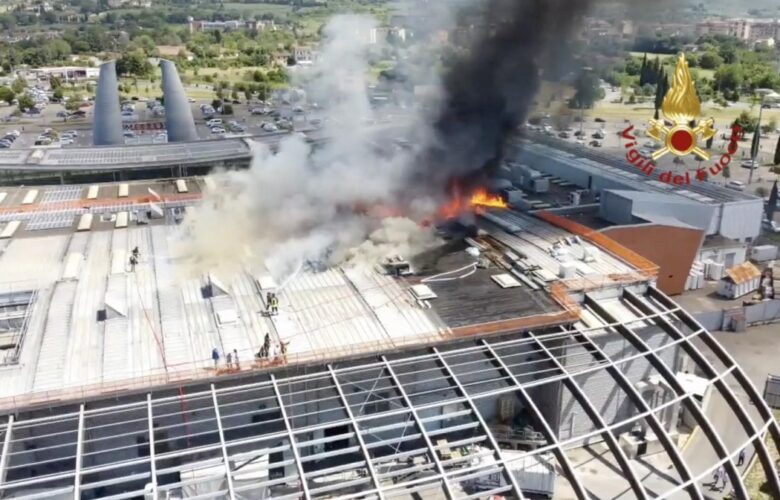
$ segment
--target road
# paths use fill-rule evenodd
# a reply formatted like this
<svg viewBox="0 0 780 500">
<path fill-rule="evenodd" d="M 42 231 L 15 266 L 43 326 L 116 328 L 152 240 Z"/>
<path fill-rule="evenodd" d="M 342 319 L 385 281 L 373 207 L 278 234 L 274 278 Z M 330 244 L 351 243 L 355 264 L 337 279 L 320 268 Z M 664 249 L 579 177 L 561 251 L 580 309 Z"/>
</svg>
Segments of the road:
<svg viewBox="0 0 780 500">
<path fill-rule="evenodd" d="M 780 329 L 777 324 L 752 327 L 743 333 L 727 332 L 713 332 L 714 336 L 726 349 L 743 369 L 754 385 L 761 391 L 768 374 L 778 373 L 777 362 L 780 357 L 780 345 L 777 340 Z M 731 431 L 720 433 L 729 452 L 736 451 L 747 438 L 745 431 L 725 401 L 714 391 L 708 409 L 708 415 L 717 429 L 727 429 Z M 716 455 L 702 433 L 697 431 L 685 451 L 685 455 L 702 469 L 716 460 Z M 747 403 L 747 397 L 732 376 L 724 380 L 737 395 L 756 426 L 763 425 L 755 407 Z M 752 447 L 747 447 L 747 459 L 740 469 L 743 473 L 754 452 Z M 710 354 L 707 359 L 718 369 L 722 369 L 722 365 Z M 722 498 L 728 493 L 728 489 L 722 492 L 710 492 L 714 498 Z M 708 349 L 702 348 L 703 352 L 708 353 Z"/>
</svg>

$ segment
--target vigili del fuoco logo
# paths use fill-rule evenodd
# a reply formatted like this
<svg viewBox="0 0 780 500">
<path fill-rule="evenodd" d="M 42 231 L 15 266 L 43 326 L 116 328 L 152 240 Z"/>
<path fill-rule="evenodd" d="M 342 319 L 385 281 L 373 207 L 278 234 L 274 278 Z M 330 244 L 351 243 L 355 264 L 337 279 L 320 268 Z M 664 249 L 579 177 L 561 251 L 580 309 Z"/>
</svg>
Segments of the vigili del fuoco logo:
<svg viewBox="0 0 780 500">
<path fill-rule="evenodd" d="M 713 119 L 700 119 L 701 107 L 684 54 L 680 54 L 677 62 L 672 85 L 665 95 L 661 108 L 665 120 L 650 119 L 646 135 L 657 143 L 660 147 L 650 155 L 643 156 L 636 148 L 638 139 L 632 134 L 635 125 L 631 125 L 622 132 L 622 137 L 630 142 L 624 145 L 629 150 L 626 154 L 627 161 L 635 166 L 643 173 L 649 176 L 657 169 L 655 161 L 668 154 L 683 157 L 694 154 L 702 161 L 710 161 L 711 155 L 700 146 L 716 135 Z M 698 181 L 705 181 L 709 175 L 715 176 L 721 173 L 729 164 L 738 147 L 738 142 L 744 133 L 739 125 L 733 124 L 727 150 L 709 168 L 699 167 L 696 171 L 693 180 L 689 172 L 677 173 L 670 171 L 659 172 L 659 180 L 670 184 L 679 185 L 691 184 L 692 180 Z"/>
</svg>

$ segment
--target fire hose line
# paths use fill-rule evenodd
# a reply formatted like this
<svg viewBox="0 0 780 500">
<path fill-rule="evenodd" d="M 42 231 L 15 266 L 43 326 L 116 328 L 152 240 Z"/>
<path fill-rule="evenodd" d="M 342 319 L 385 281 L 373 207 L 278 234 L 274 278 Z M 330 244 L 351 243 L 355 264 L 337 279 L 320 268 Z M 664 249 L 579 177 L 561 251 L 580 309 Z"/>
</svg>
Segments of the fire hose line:
<svg viewBox="0 0 780 500">
<path fill-rule="evenodd" d="M 135 286 L 136 290 L 142 310 L 147 323 L 152 333 L 156 343 L 162 359 L 165 371 L 167 372 L 168 370 L 167 362 L 163 346 L 159 337 L 149 317 L 141 295 L 140 290 L 138 286 Z"/>
<path fill-rule="evenodd" d="M 461 268 L 449 271 L 432 276 L 421 280 L 421 283 L 436 282 L 441 282 L 452 281 L 462 279 L 472 275 L 476 272 L 477 267 L 477 263 L 475 262 Z M 452 277 L 443 277 L 462 272 L 466 271 L 470 271 L 460 276 Z"/>
</svg>

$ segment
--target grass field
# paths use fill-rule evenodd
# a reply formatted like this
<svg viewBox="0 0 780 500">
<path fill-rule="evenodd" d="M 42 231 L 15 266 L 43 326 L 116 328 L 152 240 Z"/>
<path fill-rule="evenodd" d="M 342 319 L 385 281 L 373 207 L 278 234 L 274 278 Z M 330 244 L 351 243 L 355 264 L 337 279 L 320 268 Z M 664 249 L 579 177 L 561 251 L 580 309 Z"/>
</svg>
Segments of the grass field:
<svg viewBox="0 0 780 500">
<path fill-rule="evenodd" d="M 586 112 L 589 116 L 609 118 L 621 118 L 633 120 L 640 119 L 648 119 L 652 117 L 654 110 L 652 103 L 648 103 L 632 105 L 612 103 L 603 101 L 598 103 L 593 109 Z M 738 115 L 747 109 L 743 107 L 735 107 L 723 108 L 707 104 L 702 105 L 702 116 L 709 117 L 713 117 L 717 120 L 732 120 L 738 117 Z M 764 110 L 762 118 L 762 123 L 768 123 L 769 120 L 774 119 L 780 122 L 780 110 L 774 109 L 769 110 Z M 758 111 L 757 107 L 753 109 L 752 114 L 757 116 Z"/>
<path fill-rule="evenodd" d="M 665 54 L 647 53 L 648 60 L 654 60 L 658 58 L 663 61 L 676 56 L 672 54 Z M 630 55 L 636 57 L 640 58 L 644 57 L 645 53 L 643 52 L 630 52 Z"/>
<path fill-rule="evenodd" d="M 647 57 L 649 61 L 653 61 L 657 58 L 663 62 L 668 72 L 673 71 L 674 64 L 676 63 L 676 55 L 670 54 L 647 53 Z M 710 69 L 704 69 L 696 67 L 690 69 L 694 72 L 701 78 L 707 79 L 711 80 L 714 76 L 715 71 Z M 630 55 L 640 58 L 644 57 L 645 53 L 641 52 L 630 52 Z"/>
<path fill-rule="evenodd" d="M 761 488 L 765 481 L 765 473 L 759 461 L 756 459 L 746 478 L 746 483 L 748 495 L 751 500 L 772 500 L 771 493 L 762 491 Z M 780 454 L 769 436 L 768 435 L 766 441 L 768 444 L 770 453 L 776 464 L 780 458 Z M 780 418 L 780 411 L 775 410 L 775 419 Z"/>
<path fill-rule="evenodd" d="M 219 68 L 199 68 L 197 77 L 195 76 L 193 70 L 189 69 L 182 73 L 191 81 L 203 81 L 203 78 L 207 75 L 211 76 L 215 81 L 215 83 L 223 80 L 232 83 L 240 81 L 244 81 L 244 75 L 247 71 L 252 72 L 256 70 L 267 71 L 268 67 L 251 66 L 246 67 L 221 69 Z"/>
</svg>

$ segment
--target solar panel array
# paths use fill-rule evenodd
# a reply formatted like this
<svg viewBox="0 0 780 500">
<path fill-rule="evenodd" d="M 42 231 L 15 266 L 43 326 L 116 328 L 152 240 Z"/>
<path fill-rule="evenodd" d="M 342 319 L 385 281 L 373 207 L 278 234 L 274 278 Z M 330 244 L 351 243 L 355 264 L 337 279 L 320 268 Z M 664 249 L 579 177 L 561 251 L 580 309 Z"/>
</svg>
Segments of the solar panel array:
<svg viewBox="0 0 780 500">
<path fill-rule="evenodd" d="M 44 193 L 43 197 L 41 200 L 41 204 L 54 203 L 76 200 L 81 198 L 82 187 L 78 186 L 61 186 L 47 189 Z"/>
<path fill-rule="evenodd" d="M 206 159 L 225 158 L 250 154 L 249 148 L 243 140 L 237 139 L 227 139 L 216 141 L 193 142 L 178 144 L 165 144 L 134 146 L 68 149 L 60 150 L 48 150 L 46 156 L 38 163 L 42 165 L 59 165 L 78 166 L 101 165 L 115 165 L 163 162 L 177 162 L 198 161 Z"/>
<path fill-rule="evenodd" d="M 25 227 L 28 231 L 46 230 L 51 229 L 68 228 L 73 226 L 75 217 L 72 211 L 67 211 L 63 210 L 43 213 L 34 215 L 27 223 Z"/>
</svg>

